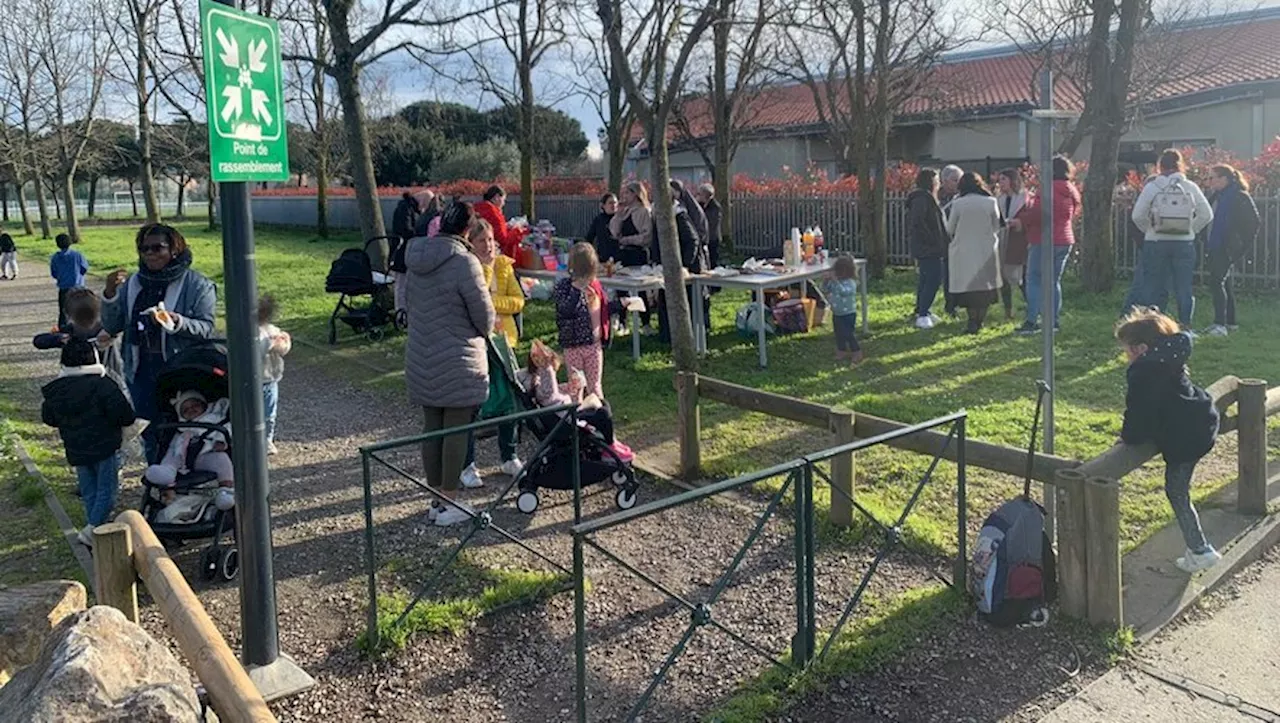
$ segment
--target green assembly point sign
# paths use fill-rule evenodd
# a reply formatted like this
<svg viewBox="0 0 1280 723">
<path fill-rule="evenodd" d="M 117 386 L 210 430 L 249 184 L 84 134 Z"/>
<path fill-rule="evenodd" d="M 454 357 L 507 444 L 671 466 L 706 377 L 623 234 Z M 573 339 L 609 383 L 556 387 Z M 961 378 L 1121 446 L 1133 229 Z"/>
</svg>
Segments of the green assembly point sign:
<svg viewBox="0 0 1280 723">
<path fill-rule="evenodd" d="M 200 6 L 212 180 L 216 182 L 265 181 L 288 180 L 289 174 L 279 28 L 275 21 L 206 0 L 202 0 Z"/>
</svg>

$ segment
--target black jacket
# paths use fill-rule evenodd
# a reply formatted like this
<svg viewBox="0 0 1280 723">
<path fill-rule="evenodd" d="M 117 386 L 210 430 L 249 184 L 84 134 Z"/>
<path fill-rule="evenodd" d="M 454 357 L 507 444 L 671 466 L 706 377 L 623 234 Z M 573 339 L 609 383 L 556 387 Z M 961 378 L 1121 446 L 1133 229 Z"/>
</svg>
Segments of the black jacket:
<svg viewBox="0 0 1280 723">
<path fill-rule="evenodd" d="M 1225 214 L 1227 224 L 1225 246 L 1227 252 L 1233 261 L 1241 259 L 1250 249 L 1258 233 L 1260 225 L 1260 218 L 1255 202 L 1247 191 L 1237 187 L 1232 194 L 1219 194 L 1220 203 L 1215 208 L 1215 219 L 1220 214 Z"/>
<path fill-rule="evenodd" d="M 63 374 L 43 387 L 42 419 L 45 423 L 58 429 L 64 444 L 66 460 L 73 466 L 91 465 L 110 457 L 120 449 L 122 442 L 122 429 L 135 421 L 135 414 L 132 406 L 116 382 L 106 374 L 100 365 L 64 369 Z"/>
<path fill-rule="evenodd" d="M 907 212 L 907 224 L 911 255 L 916 258 L 942 257 L 946 254 L 948 234 L 945 229 L 945 223 L 939 202 L 931 193 L 917 188 L 911 192 L 906 200 Z"/>
<path fill-rule="evenodd" d="M 692 273 L 702 273 L 707 267 L 705 248 L 694 225 L 693 221 L 687 211 L 676 213 L 676 222 L 682 265 Z M 650 256 L 654 265 L 662 265 L 662 253 L 656 219 L 655 217 Z"/>
<path fill-rule="evenodd" d="M 11 235 L 7 233 L 0 233 L 0 253 L 11 253 L 16 252 L 16 245 Z"/>
<path fill-rule="evenodd" d="M 598 257 L 601 261 L 606 261 L 611 258 L 617 260 L 619 253 L 619 244 L 610 231 L 609 225 L 613 215 L 601 212 L 594 218 L 584 240 L 595 246 Z"/>
<path fill-rule="evenodd" d="M 33 337 L 33 346 L 40 350 L 61 349 L 65 344 L 62 335 L 90 342 L 97 346 L 96 341 L 97 336 L 104 329 L 100 323 L 88 330 L 77 329 L 74 324 L 69 321 L 66 325 L 54 331 L 38 334 Z M 123 366 L 117 343 L 113 342 L 106 350 L 99 348 L 101 362 L 109 374 L 113 374 L 118 379 L 123 379 Z"/>
<path fill-rule="evenodd" d="M 1180 333 L 1159 342 L 1128 367 L 1126 405 L 1121 437 L 1126 444 L 1154 444 L 1169 463 L 1192 462 L 1204 456 L 1213 448 L 1218 430 L 1219 415 L 1212 399 L 1206 391 L 1192 384 L 1185 366 L 1191 352 L 1191 337 L 1185 333 Z"/>
<path fill-rule="evenodd" d="M 719 267 L 719 249 L 722 236 L 722 208 L 714 198 L 703 208 L 707 220 L 708 232 L 707 244 L 709 253 L 709 263 L 712 268 Z"/>
<path fill-rule="evenodd" d="M 413 237 L 415 223 L 419 214 L 419 209 L 417 200 L 413 198 L 403 198 L 394 209 L 392 225 L 394 235 L 399 237 L 403 241 Z"/>
</svg>

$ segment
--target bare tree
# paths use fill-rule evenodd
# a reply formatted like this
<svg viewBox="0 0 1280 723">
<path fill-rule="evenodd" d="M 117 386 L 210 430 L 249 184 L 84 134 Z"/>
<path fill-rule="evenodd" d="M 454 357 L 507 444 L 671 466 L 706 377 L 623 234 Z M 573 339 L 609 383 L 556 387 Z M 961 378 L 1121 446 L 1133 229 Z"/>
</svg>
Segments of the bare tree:
<svg viewBox="0 0 1280 723">
<path fill-rule="evenodd" d="M 840 173 L 857 175 L 859 230 L 873 275 L 880 276 L 888 264 L 885 191 L 883 177 L 887 169 L 889 136 L 895 116 L 901 114 L 909 101 L 920 96 L 943 53 L 956 45 L 960 36 L 956 29 L 941 27 L 939 0 L 906 0 L 895 4 L 885 0 L 810 0 L 791 9 L 777 71 L 808 87 Z"/>
<path fill-rule="evenodd" d="M 100 18 L 92 14 L 85 16 L 75 12 L 67 3 L 56 1 L 36 3 L 33 33 L 40 48 L 39 55 L 47 93 L 44 100 L 51 127 L 49 132 L 56 151 L 56 176 L 63 198 L 68 233 L 74 242 L 79 240 L 80 232 L 75 203 L 75 182 L 78 165 L 91 138 L 102 95 L 109 45 L 101 36 L 102 25 Z"/>
<path fill-rule="evenodd" d="M 158 39 L 158 26 L 163 0 L 122 0 L 124 13 L 120 13 L 117 5 L 100 6 L 101 18 L 112 27 L 106 33 L 112 52 L 120 62 L 108 65 L 115 79 L 129 87 L 133 93 L 137 107 L 136 122 L 138 165 L 137 178 L 141 186 L 147 221 L 151 223 L 160 222 L 161 214 L 153 164 L 153 120 L 151 115 L 160 82 L 155 73 L 154 49 Z"/>
<path fill-rule="evenodd" d="M 332 46 L 329 39 L 323 0 L 300 0 L 282 13 L 282 21 L 290 26 L 284 42 L 292 44 L 290 55 L 308 60 L 295 60 L 290 63 L 292 70 L 293 100 L 301 108 L 301 116 L 313 143 L 315 181 L 316 185 L 317 235 L 322 238 L 328 237 L 328 193 L 334 161 L 333 155 L 339 110 L 329 92 L 330 77 L 326 73 L 326 66 L 332 62 Z"/>
<path fill-rule="evenodd" d="M 472 79 L 486 93 L 493 95 L 499 102 L 517 113 L 516 145 L 520 150 L 521 213 L 528 218 L 535 218 L 534 170 L 535 112 L 539 94 L 545 104 L 553 105 L 564 97 L 563 89 L 559 98 L 552 97 L 557 91 L 544 79 L 535 92 L 534 74 L 551 52 L 566 42 L 565 17 L 569 11 L 566 0 L 513 0 L 508 4 L 501 4 L 477 18 L 478 37 L 464 46 L 463 51 L 470 61 Z M 501 53 L 490 52 L 494 45 L 501 45 Z"/>
<path fill-rule="evenodd" d="M 47 197 L 42 181 L 46 166 L 43 155 L 38 151 L 40 137 L 49 122 L 42 101 L 45 96 L 39 46 L 35 35 L 28 31 L 30 17 L 34 12 L 33 4 L 16 2 L 6 7 L 7 12 L 0 19 L 0 73 L 4 73 L 4 83 L 9 104 L 8 119 L 15 129 L 11 136 L 14 140 L 12 162 L 19 166 L 25 180 L 32 184 L 36 198 L 42 237 L 47 239 L 52 236 Z"/>
<path fill-rule="evenodd" d="M 697 360 L 690 320 L 689 302 L 685 294 L 684 270 L 677 233 L 672 190 L 669 184 L 670 172 L 668 130 L 674 108 L 679 100 L 689 58 L 716 16 L 717 0 L 685 5 L 679 0 L 655 0 L 649 10 L 652 14 L 643 42 L 653 57 L 652 88 L 642 87 L 626 53 L 622 24 L 624 17 L 616 0 L 598 0 L 597 13 L 603 25 L 618 79 L 625 89 L 638 118 L 646 128 L 650 157 L 651 184 L 654 196 L 653 214 L 663 259 L 664 285 L 672 343 L 673 360 L 678 371 L 696 370 Z M 646 12 L 631 12 L 631 16 L 644 16 Z"/>
</svg>

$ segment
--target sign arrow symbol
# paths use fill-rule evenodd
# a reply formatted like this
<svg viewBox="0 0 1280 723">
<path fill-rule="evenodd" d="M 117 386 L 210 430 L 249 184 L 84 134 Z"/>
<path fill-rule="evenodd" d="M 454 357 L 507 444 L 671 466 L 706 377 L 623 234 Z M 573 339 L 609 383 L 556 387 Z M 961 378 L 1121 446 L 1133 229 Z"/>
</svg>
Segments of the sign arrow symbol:
<svg viewBox="0 0 1280 723">
<path fill-rule="evenodd" d="M 248 55 L 248 66 L 251 72 L 256 73 L 261 73 L 265 71 L 267 67 L 264 57 L 267 50 L 267 44 L 265 40 L 260 39 L 255 42 L 251 40 L 247 47 Z"/>
<path fill-rule="evenodd" d="M 242 96 L 239 87 L 230 86 L 223 89 L 222 94 L 226 101 L 222 108 L 221 115 L 223 121 L 229 123 L 235 118 L 241 115 L 243 111 Z"/>
<path fill-rule="evenodd" d="M 220 58 L 224 65 L 233 68 L 238 67 L 239 63 L 238 42 L 233 38 L 227 36 L 222 28 L 218 28 L 215 32 L 216 38 L 222 49 Z"/>
<path fill-rule="evenodd" d="M 267 106 L 268 96 L 266 92 L 258 89 L 254 89 L 250 91 L 251 98 L 252 112 L 255 118 L 258 118 L 265 125 L 269 125 L 273 123 L 273 118 Z"/>
</svg>

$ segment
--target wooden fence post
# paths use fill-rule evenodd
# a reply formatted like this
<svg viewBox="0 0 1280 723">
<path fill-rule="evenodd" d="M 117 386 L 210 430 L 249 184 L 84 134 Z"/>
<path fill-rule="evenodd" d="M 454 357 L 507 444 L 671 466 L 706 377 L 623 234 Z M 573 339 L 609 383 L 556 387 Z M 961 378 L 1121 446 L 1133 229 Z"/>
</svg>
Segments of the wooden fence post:
<svg viewBox="0 0 1280 723">
<path fill-rule="evenodd" d="M 1265 380 L 1245 379 L 1240 381 L 1238 389 L 1238 499 L 1237 504 L 1239 513 L 1247 515 L 1265 515 L 1267 511 L 1267 450 L 1266 405 L 1267 389 Z"/>
<path fill-rule="evenodd" d="M 1058 526 L 1057 531 L 1057 562 L 1059 603 L 1062 614 L 1082 620 L 1088 616 L 1088 561 L 1086 545 L 1088 526 L 1085 510 L 1084 488 L 1087 477 L 1082 473 L 1075 470 L 1059 470 L 1055 475 L 1057 482 L 1054 488 L 1057 501 Z"/>
<path fill-rule="evenodd" d="M 695 373 L 677 372 L 676 383 L 678 398 L 678 420 L 677 418 L 680 461 L 680 477 L 687 482 L 693 482 L 700 477 L 700 415 L 698 403 L 698 378 Z"/>
<path fill-rule="evenodd" d="M 853 506 L 851 502 L 854 494 L 855 464 L 854 452 L 849 453 L 832 458 L 830 467 L 832 488 L 829 518 L 833 524 L 843 527 L 853 526 Z M 855 442 L 855 413 L 841 408 L 832 409 L 830 416 L 830 426 L 836 437 L 836 445 L 842 445 Z M 840 493 L 845 492 L 846 497 Z"/>
<path fill-rule="evenodd" d="M 116 522 L 96 526 L 93 531 L 94 544 L 93 561 L 95 584 L 95 596 L 97 604 L 109 606 L 118 609 L 133 623 L 139 623 L 139 616 L 136 589 L 136 575 L 132 558 L 133 551 L 131 534 L 128 525 Z"/>
<path fill-rule="evenodd" d="M 1096 625 L 1106 625 L 1118 628 L 1123 626 L 1123 612 L 1119 521 L 1120 519 L 1118 481 L 1091 476 L 1084 486 L 1084 515 L 1087 527 L 1086 546 L 1086 580 L 1088 621 Z"/>
</svg>

